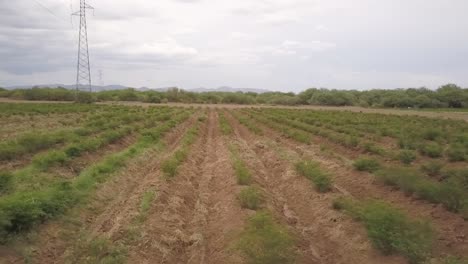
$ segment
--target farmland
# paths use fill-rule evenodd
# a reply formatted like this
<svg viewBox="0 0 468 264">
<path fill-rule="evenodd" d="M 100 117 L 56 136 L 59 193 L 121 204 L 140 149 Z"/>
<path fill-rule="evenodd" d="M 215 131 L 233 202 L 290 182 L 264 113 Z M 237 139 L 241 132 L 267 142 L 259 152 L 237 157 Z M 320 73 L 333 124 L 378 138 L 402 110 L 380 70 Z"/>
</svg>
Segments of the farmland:
<svg viewBox="0 0 468 264">
<path fill-rule="evenodd" d="M 328 109 L 309 109 L 209 106 L 182 106 L 28 103 L 5 103 L 0 104 L 0 263 L 437 263 L 468 263 L 468 123 L 462 119 L 447 119 L 413 115 Z"/>
</svg>

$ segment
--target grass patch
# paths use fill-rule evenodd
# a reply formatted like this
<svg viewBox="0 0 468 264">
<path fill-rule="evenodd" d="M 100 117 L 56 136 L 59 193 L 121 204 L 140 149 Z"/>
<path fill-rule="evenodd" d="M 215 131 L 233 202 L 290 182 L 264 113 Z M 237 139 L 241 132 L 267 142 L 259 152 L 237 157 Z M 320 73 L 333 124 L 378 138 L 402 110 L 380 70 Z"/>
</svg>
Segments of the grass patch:
<svg viewBox="0 0 468 264">
<path fill-rule="evenodd" d="M 253 264 L 281 264 L 294 263 L 295 259 L 294 240 L 287 230 L 275 222 L 272 216 L 267 212 L 258 212 L 249 219 L 246 230 L 242 233 L 240 238 L 235 247 L 247 258 L 247 262 Z"/>
<path fill-rule="evenodd" d="M 1 195 L 8 192 L 12 187 L 13 183 L 13 175 L 9 173 L 5 172 L 0 172 L 0 195 Z"/>
<path fill-rule="evenodd" d="M 139 210 L 139 214 L 137 218 L 139 222 L 143 222 L 146 218 L 149 210 L 151 208 L 151 204 L 153 201 L 156 195 L 156 191 L 152 190 L 148 190 L 150 191 L 145 192 L 143 196 L 141 201 Z"/>
<path fill-rule="evenodd" d="M 190 147 L 193 143 L 198 135 L 198 126 L 195 126 L 188 131 L 184 136 L 182 140 L 182 145 L 180 149 L 175 152 L 173 156 L 163 162 L 161 168 L 163 172 L 168 178 L 172 178 L 176 176 L 179 168 L 181 164 L 182 164 L 186 161 L 189 150 L 190 152 Z"/>
<path fill-rule="evenodd" d="M 238 198 L 240 202 L 242 208 L 245 208 L 253 210 L 257 210 L 260 206 L 263 200 L 262 194 L 261 193 L 257 188 L 252 186 L 253 187 L 249 187 L 245 188 L 239 193 Z"/>
<path fill-rule="evenodd" d="M 379 162 L 375 159 L 368 157 L 361 157 L 354 161 L 353 165 L 356 170 L 360 171 L 373 172 L 379 169 L 380 169 L 381 166 Z"/>
<path fill-rule="evenodd" d="M 75 243 L 71 254 L 66 255 L 65 260 L 66 258 L 67 263 L 89 263 L 112 264 L 116 264 L 125 263 L 127 256 L 127 252 L 123 246 L 119 244 L 102 237 L 93 238 L 91 239 L 87 236 L 82 235 L 77 238 Z"/>
<path fill-rule="evenodd" d="M 328 173 L 326 173 L 322 170 L 317 162 L 309 161 L 301 161 L 296 164 L 296 171 L 300 174 L 311 180 L 314 184 L 319 192 L 326 192 L 330 190 L 332 185 L 332 180 Z"/>
<path fill-rule="evenodd" d="M 252 179 L 251 173 L 243 161 L 238 158 L 235 160 L 233 165 L 237 181 L 238 184 L 241 185 L 248 185 L 251 183 Z"/>
<path fill-rule="evenodd" d="M 228 122 L 223 112 L 219 114 L 220 128 L 221 130 L 224 135 L 228 135 L 232 134 L 233 130 L 229 123 Z"/>
<path fill-rule="evenodd" d="M 409 219 L 403 212 L 382 201 L 377 201 L 359 202 L 348 199 L 341 198 L 334 202 L 334 207 L 338 209 L 343 209 L 358 220 L 364 223 L 369 237 L 373 245 L 378 249 L 385 254 L 390 254 L 397 253 L 407 257 L 410 263 L 421 263 L 429 257 L 433 240 L 433 232 L 431 226 L 425 221 Z"/>
<path fill-rule="evenodd" d="M 442 156 L 443 150 L 443 149 L 438 143 L 434 142 L 428 142 L 430 143 L 423 144 L 421 145 L 419 151 L 420 149 L 421 154 L 432 158 L 437 158 Z"/>
</svg>

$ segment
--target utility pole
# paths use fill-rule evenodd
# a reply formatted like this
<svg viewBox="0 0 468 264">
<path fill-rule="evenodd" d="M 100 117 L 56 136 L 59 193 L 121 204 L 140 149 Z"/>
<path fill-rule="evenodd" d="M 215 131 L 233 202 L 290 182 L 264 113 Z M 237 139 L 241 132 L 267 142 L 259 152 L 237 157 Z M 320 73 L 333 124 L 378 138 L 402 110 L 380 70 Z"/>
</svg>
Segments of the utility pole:
<svg viewBox="0 0 468 264">
<path fill-rule="evenodd" d="M 91 78 L 89 57 L 88 46 L 87 26 L 86 19 L 86 9 L 94 9 L 91 5 L 86 4 L 86 0 L 80 0 L 80 10 L 72 14 L 80 17 L 79 30 L 78 52 L 77 65 L 76 90 L 77 95 L 79 91 L 85 91 L 92 92 L 91 83 Z"/>
</svg>

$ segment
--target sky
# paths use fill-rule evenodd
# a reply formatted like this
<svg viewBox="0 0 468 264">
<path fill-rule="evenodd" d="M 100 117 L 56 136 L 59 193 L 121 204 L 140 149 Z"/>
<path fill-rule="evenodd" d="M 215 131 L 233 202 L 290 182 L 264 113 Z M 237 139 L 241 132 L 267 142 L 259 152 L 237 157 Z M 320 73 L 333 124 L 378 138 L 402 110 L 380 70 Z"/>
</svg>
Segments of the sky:
<svg viewBox="0 0 468 264">
<path fill-rule="evenodd" d="M 187 89 L 202 87 L 213 88 L 224 86 L 298 92 L 311 87 L 324 87 L 332 89 L 382 89 L 416 87 L 436 88 L 447 83 L 455 83 L 468 88 L 468 0 L 276 0 L 98 0 L 87 0 L 95 11 L 88 10 L 88 33 L 92 80 L 95 85 L 119 84 L 134 87 L 144 86 L 153 88 L 175 86 Z M 69 15 L 79 7 L 79 0 L 0 0 L 0 86 L 47 84 L 57 83 L 74 84 L 76 77 L 78 18 Z"/>
</svg>

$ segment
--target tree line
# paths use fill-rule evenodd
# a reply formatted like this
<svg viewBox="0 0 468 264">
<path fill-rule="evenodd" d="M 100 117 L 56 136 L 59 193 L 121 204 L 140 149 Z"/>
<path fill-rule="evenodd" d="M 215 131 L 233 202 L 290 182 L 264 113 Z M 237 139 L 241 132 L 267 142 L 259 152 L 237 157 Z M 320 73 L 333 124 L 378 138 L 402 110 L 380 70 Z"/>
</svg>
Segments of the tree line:
<svg viewBox="0 0 468 264">
<path fill-rule="evenodd" d="M 141 91 L 130 88 L 122 90 L 101 91 L 91 93 L 81 92 L 77 95 L 74 90 L 62 88 L 40 88 L 7 90 L 0 87 L 0 97 L 15 99 L 30 100 L 65 101 L 73 101 L 77 99 L 83 102 L 106 101 L 135 101 L 151 103 L 165 103 L 169 102 L 215 104 L 260 104 L 283 105 L 309 105 L 342 106 L 380 107 L 395 108 L 468 108 L 468 88 L 462 88 L 454 84 L 446 84 L 435 90 L 424 88 L 390 89 L 383 90 L 379 89 L 361 91 L 355 90 L 343 90 L 310 88 L 298 94 L 293 93 L 277 92 L 256 93 L 250 92 L 210 92 L 196 93 L 177 88 L 171 88 L 166 91 Z"/>
</svg>

